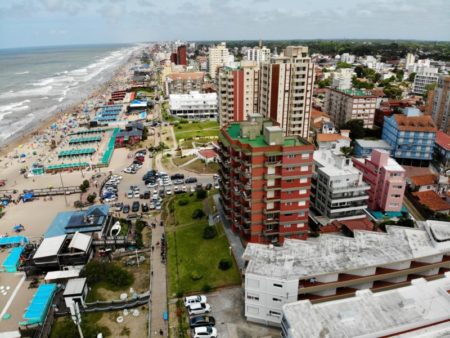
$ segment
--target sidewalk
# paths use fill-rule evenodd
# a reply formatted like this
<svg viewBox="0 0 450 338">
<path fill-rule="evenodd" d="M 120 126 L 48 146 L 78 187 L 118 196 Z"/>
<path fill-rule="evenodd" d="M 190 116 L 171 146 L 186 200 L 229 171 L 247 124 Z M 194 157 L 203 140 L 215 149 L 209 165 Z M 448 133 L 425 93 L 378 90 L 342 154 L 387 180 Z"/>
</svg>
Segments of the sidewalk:
<svg viewBox="0 0 450 338">
<path fill-rule="evenodd" d="M 213 196 L 216 207 L 219 214 L 224 227 L 225 232 L 233 252 L 236 261 L 240 270 L 243 271 L 245 267 L 244 261 L 242 257 L 245 249 L 238 235 L 232 232 L 231 226 L 226 217 L 219 199 L 221 195 L 217 194 Z"/>
</svg>

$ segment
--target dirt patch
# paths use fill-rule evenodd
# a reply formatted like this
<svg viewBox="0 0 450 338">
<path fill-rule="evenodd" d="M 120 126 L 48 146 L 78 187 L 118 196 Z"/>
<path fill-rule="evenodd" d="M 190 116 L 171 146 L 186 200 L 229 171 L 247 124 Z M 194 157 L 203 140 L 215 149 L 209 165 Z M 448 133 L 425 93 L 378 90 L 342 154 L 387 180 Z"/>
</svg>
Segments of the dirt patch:
<svg viewBox="0 0 450 338">
<path fill-rule="evenodd" d="M 132 315 L 134 309 L 128 309 L 128 315 L 124 315 L 124 311 L 117 311 L 104 313 L 102 317 L 97 324 L 106 326 L 110 329 L 112 333 L 112 337 L 120 338 L 131 337 L 142 338 L 147 337 L 148 327 L 148 306 L 143 306 L 136 308 L 139 312 L 139 315 L 136 317 Z M 120 315 L 124 319 L 122 323 L 117 323 L 117 319 Z"/>
</svg>

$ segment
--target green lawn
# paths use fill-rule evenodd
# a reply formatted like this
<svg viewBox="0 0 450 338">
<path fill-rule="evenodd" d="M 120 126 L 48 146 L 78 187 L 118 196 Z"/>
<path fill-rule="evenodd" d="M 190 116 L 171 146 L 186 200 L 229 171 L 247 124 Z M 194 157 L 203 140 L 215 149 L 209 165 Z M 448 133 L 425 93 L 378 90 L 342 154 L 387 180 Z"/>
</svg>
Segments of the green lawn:
<svg viewBox="0 0 450 338">
<path fill-rule="evenodd" d="M 219 132 L 219 126 L 218 122 L 214 121 L 203 121 L 205 122 L 191 123 L 180 123 L 174 127 L 174 129 L 177 140 L 183 139 L 187 139 L 195 137 L 218 136 Z"/>
<path fill-rule="evenodd" d="M 179 142 L 179 146 L 184 149 L 190 149 L 194 147 L 193 144 L 194 142 L 197 147 L 200 146 L 204 146 L 209 143 L 212 142 L 218 138 L 216 138 L 212 139 L 207 137 L 199 137 L 196 139 L 190 139 L 183 141 Z"/>
<path fill-rule="evenodd" d="M 206 216 L 199 220 L 195 220 L 191 217 L 194 210 L 199 208 L 203 209 L 203 201 L 197 201 L 195 194 L 191 196 L 184 194 L 175 197 L 173 200 L 174 212 L 173 218 L 177 224 L 167 225 L 168 249 L 169 292 L 170 297 L 174 297 L 178 292 L 186 294 L 204 291 L 211 288 L 215 288 L 228 285 L 240 284 L 240 275 L 235 263 L 229 252 L 229 244 L 221 224 L 216 224 L 218 235 L 212 239 L 202 239 L 204 228 L 208 226 L 208 220 Z M 230 259 L 233 265 L 229 270 L 223 271 L 218 268 L 218 264 L 221 259 Z M 182 199 L 188 199 L 189 203 L 184 206 L 179 206 L 178 201 Z"/>
<path fill-rule="evenodd" d="M 196 157 L 194 156 L 196 155 L 189 155 L 191 156 L 177 157 L 173 157 L 173 161 L 175 165 L 180 166 L 186 163 Z"/>
<path fill-rule="evenodd" d="M 193 171 L 202 174 L 212 174 L 217 173 L 219 169 L 219 165 L 215 162 L 211 162 L 207 164 L 205 164 L 202 160 L 198 159 L 198 160 L 192 162 L 184 167 L 185 169 Z"/>
</svg>

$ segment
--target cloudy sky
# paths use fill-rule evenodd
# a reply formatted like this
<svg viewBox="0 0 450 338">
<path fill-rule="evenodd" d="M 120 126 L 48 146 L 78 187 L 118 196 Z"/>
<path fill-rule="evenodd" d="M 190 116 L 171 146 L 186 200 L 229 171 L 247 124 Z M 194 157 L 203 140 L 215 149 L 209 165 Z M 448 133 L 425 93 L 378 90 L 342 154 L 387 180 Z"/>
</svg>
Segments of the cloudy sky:
<svg viewBox="0 0 450 338">
<path fill-rule="evenodd" d="M 176 40 L 289 39 L 378 38 L 434 40 L 450 40 L 450 0 L 231 0 L 49 0 L 0 0 L 0 48 L 28 46 L 131 42 L 166 40 Z"/>
</svg>

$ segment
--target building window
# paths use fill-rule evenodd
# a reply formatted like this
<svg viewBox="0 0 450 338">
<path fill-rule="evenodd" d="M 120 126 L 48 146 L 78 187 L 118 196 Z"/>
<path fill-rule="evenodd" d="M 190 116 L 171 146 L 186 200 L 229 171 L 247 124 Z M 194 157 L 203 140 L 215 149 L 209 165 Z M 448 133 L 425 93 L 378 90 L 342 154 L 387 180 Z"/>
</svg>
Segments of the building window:
<svg viewBox="0 0 450 338">
<path fill-rule="evenodd" d="M 279 312 L 273 311 L 269 311 L 269 316 L 280 317 L 281 315 L 281 313 Z"/>
<path fill-rule="evenodd" d="M 295 154 L 291 154 L 287 156 L 289 157 L 287 158 L 292 159 L 296 157 L 296 155 Z"/>
<path fill-rule="evenodd" d="M 247 306 L 247 312 L 251 314 L 259 314 L 259 308 L 251 306 Z"/>
<path fill-rule="evenodd" d="M 282 302 L 282 300 L 278 298 L 273 298 L 271 299 L 275 302 Z"/>
<path fill-rule="evenodd" d="M 310 154 L 308 153 L 303 153 L 302 155 L 302 159 L 308 159 L 310 156 Z"/>
<path fill-rule="evenodd" d="M 286 170 L 290 172 L 294 171 L 296 168 L 294 167 L 288 167 Z"/>
<path fill-rule="evenodd" d="M 301 178 L 300 181 L 300 183 L 307 183 L 308 182 L 308 178 Z"/>
<path fill-rule="evenodd" d="M 297 228 L 302 228 L 306 225 L 303 223 L 298 223 L 297 226 Z"/>
<path fill-rule="evenodd" d="M 291 183 L 295 180 L 291 179 L 288 179 L 287 178 L 286 183 Z"/>
<path fill-rule="evenodd" d="M 274 283 L 273 286 L 276 287 L 281 288 L 284 286 L 281 284 Z"/>
<path fill-rule="evenodd" d="M 257 295 L 247 294 L 247 299 L 255 301 L 259 301 L 259 296 Z"/>
<path fill-rule="evenodd" d="M 306 205 L 306 201 L 299 201 L 298 204 L 298 206 L 305 206 Z"/>
<path fill-rule="evenodd" d="M 302 189 L 300 190 L 299 191 L 299 195 L 303 195 L 307 193 L 307 190 L 306 189 Z"/>
<path fill-rule="evenodd" d="M 302 172 L 307 171 L 309 170 L 309 166 L 305 165 L 307 166 L 301 166 L 301 170 Z"/>
</svg>

